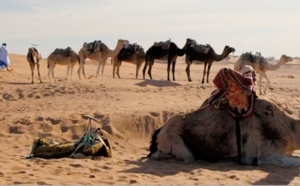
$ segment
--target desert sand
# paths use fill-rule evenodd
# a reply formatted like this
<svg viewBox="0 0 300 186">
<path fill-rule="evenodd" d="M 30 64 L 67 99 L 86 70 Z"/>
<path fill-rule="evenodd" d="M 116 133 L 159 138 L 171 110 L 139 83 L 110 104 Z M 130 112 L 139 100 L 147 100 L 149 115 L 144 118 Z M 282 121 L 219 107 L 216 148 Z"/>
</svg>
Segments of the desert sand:
<svg viewBox="0 0 300 186">
<path fill-rule="evenodd" d="M 10 54 L 13 72 L 0 70 L 0 123 L 1 127 L 0 138 L 0 184 L 231 184 L 300 184 L 299 167 L 281 167 L 272 165 L 256 166 L 242 166 L 234 162 L 214 162 L 198 161 L 190 163 L 185 163 L 173 160 L 158 161 L 145 159 L 148 153 L 148 149 L 152 133 L 176 112 L 185 112 L 197 109 L 215 88 L 212 81 L 219 69 L 226 67 L 232 68 L 237 58 L 233 56 L 220 62 L 214 62 L 211 71 L 209 84 L 201 84 L 203 64 L 192 64 L 191 69 L 192 82 L 188 82 L 185 71 L 186 66 L 182 57 L 178 59 L 176 69 L 176 81 L 167 81 L 167 64 L 159 62 L 154 63 L 152 72 L 153 80 L 146 76 L 146 80 L 142 80 L 142 69 L 139 73 L 139 78 L 135 80 L 135 65 L 123 63 L 120 70 L 122 79 L 112 79 L 112 66 L 108 60 L 104 72 L 104 78 L 95 79 L 97 63 L 92 61 L 86 63 L 86 72 L 88 79 L 79 80 L 77 73 L 78 64 L 75 67 L 72 80 L 65 81 L 67 66 L 55 66 L 56 82 L 49 82 L 47 75 L 47 60 L 41 60 L 41 74 L 43 83 L 39 83 L 36 70 L 35 74 L 35 83 L 31 85 L 31 72 L 25 55 Z M 59 141 L 76 140 L 84 134 L 87 121 L 81 117 L 85 113 L 100 120 L 99 124 L 93 121 L 93 126 L 102 128 L 106 137 L 111 141 L 113 157 L 94 160 L 88 159 L 71 159 L 67 158 L 46 160 L 38 158 L 30 159 L 24 159 L 29 155 L 33 140 L 40 137 L 48 137 Z M 297 59 L 276 70 L 267 73 L 272 83 L 267 95 L 260 96 L 276 103 L 286 112 L 296 117 L 300 117 L 300 63 Z M 300 156 L 300 151 L 294 154 Z"/>
</svg>

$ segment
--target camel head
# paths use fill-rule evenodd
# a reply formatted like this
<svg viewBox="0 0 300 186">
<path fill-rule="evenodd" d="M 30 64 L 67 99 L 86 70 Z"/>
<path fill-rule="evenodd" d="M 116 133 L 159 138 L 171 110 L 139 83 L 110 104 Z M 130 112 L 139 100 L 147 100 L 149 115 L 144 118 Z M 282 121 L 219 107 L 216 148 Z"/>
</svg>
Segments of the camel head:
<svg viewBox="0 0 300 186">
<path fill-rule="evenodd" d="M 283 61 L 282 62 L 284 65 L 285 63 L 293 61 L 293 58 L 284 54 L 283 54 L 280 59 L 279 61 Z"/>
<path fill-rule="evenodd" d="M 230 53 L 234 53 L 235 51 L 235 49 L 227 45 L 226 45 L 224 49 L 224 52 L 230 54 Z"/>
<path fill-rule="evenodd" d="M 223 54 L 224 54 L 228 56 L 231 52 L 234 53 L 235 51 L 235 49 L 227 45 L 224 47 Z"/>
<path fill-rule="evenodd" d="M 83 51 L 87 51 L 89 48 L 88 43 L 86 42 L 84 42 L 82 48 Z"/>
<path fill-rule="evenodd" d="M 129 41 L 127 40 L 119 39 L 117 45 L 117 46 L 122 47 L 124 45 L 129 44 Z"/>
<path fill-rule="evenodd" d="M 27 56 L 30 57 L 33 62 L 37 64 L 41 58 L 40 54 L 39 54 L 37 49 L 33 47 L 29 48 L 28 51 Z"/>
</svg>

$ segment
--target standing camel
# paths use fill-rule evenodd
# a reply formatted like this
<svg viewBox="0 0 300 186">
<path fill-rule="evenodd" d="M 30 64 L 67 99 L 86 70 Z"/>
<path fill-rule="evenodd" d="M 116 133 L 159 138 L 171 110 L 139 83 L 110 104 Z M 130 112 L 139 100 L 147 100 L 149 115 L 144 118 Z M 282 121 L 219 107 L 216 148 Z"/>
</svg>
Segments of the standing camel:
<svg viewBox="0 0 300 186">
<path fill-rule="evenodd" d="M 67 73 L 66 80 L 68 79 L 69 75 L 69 70 L 71 70 L 70 75 L 72 81 L 72 77 L 73 69 L 76 63 L 79 63 L 79 57 L 75 51 L 74 51 L 69 47 L 65 48 L 67 49 L 56 49 L 49 55 L 47 59 L 48 63 L 48 76 L 51 83 L 50 72 L 55 82 L 54 69 L 56 64 L 63 65 L 67 65 Z"/>
<path fill-rule="evenodd" d="M 222 54 L 220 55 L 216 54 L 213 48 L 209 45 L 204 45 L 198 44 L 195 42 L 196 43 L 187 47 L 186 56 L 186 61 L 187 65 L 186 70 L 188 81 L 192 81 L 190 74 L 190 66 L 194 60 L 204 62 L 204 67 L 203 74 L 202 83 L 204 83 L 205 75 L 207 75 L 207 83 L 209 83 L 209 79 L 210 69 L 214 61 L 220 61 L 227 57 L 231 52 L 235 52 L 235 49 L 231 47 L 227 46 L 225 46 L 225 47 Z"/>
<path fill-rule="evenodd" d="M 293 60 L 293 58 L 283 54 L 280 58 L 278 63 L 277 63 L 274 65 L 269 63 L 265 58 L 261 56 L 257 56 L 250 53 L 245 53 L 241 55 L 237 61 L 234 66 L 234 70 L 238 71 L 240 72 L 243 66 L 248 65 L 252 66 L 252 67 L 256 72 L 260 74 L 259 81 L 259 93 L 261 96 L 264 92 L 265 95 L 268 88 L 269 88 L 270 82 L 270 81 L 266 74 L 267 70 L 275 71 L 276 70 L 280 68 L 284 64 Z M 262 80 L 264 77 L 267 81 L 267 84 L 262 94 Z"/>
<path fill-rule="evenodd" d="M 146 52 L 146 60 L 143 71 L 143 77 L 145 80 L 145 73 L 148 65 L 149 65 L 148 74 L 151 80 L 152 78 L 152 67 L 154 63 L 155 60 L 168 60 L 168 68 L 167 66 L 168 79 L 170 82 L 170 75 L 169 77 L 171 64 L 172 64 L 172 69 L 173 81 L 175 81 L 175 70 L 176 60 L 178 56 L 182 56 L 186 53 L 185 47 L 187 44 L 181 49 L 177 47 L 178 46 L 174 43 L 169 40 L 165 42 L 154 43 Z"/>
<path fill-rule="evenodd" d="M 34 82 L 34 71 L 35 65 L 37 65 L 37 69 L 40 82 L 41 83 L 42 83 L 41 76 L 40 78 L 39 62 L 41 58 L 41 56 L 36 48 L 32 47 L 28 49 L 27 58 L 27 62 L 28 60 L 31 69 L 32 81 L 32 85 Z"/>
<path fill-rule="evenodd" d="M 102 79 L 104 74 L 104 69 L 106 62 L 106 60 L 110 57 L 114 58 L 118 55 L 123 45 L 130 43 L 127 40 L 119 39 L 117 43 L 116 48 L 113 50 L 109 49 L 106 44 L 105 44 L 100 41 L 99 40 L 89 44 L 85 42 L 79 52 L 80 64 L 78 71 L 79 77 L 80 79 L 80 72 L 81 70 L 85 78 L 86 78 L 84 69 L 85 61 L 87 58 L 89 59 L 98 61 L 98 65 L 96 73 L 96 80 L 99 74 L 100 68 L 101 65 L 101 73 Z"/>
<path fill-rule="evenodd" d="M 145 60 L 145 53 L 143 47 L 135 43 L 134 44 L 130 44 L 124 45 L 123 46 L 121 50 L 117 56 L 113 58 L 114 63 L 113 64 L 113 78 L 115 78 L 115 70 L 118 77 L 119 79 L 120 77 L 119 71 L 122 61 L 127 62 L 134 64 L 136 64 L 136 80 L 138 77 L 138 72 L 141 66 Z"/>
</svg>

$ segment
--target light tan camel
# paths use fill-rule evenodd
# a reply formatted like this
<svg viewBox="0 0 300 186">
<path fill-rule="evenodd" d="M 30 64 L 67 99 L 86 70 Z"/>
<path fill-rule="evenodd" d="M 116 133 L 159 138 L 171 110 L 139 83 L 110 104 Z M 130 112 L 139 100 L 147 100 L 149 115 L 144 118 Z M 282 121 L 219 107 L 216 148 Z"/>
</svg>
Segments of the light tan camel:
<svg viewBox="0 0 300 186">
<path fill-rule="evenodd" d="M 245 53 L 241 55 L 238 60 L 235 64 L 233 69 L 240 72 L 243 66 L 248 65 L 252 66 L 255 71 L 260 74 L 259 81 L 259 93 L 261 96 L 264 92 L 265 95 L 268 88 L 269 88 L 270 82 L 269 78 L 267 76 L 266 72 L 269 70 L 274 71 L 280 68 L 284 64 L 293 60 L 293 58 L 283 54 L 279 60 L 279 62 L 274 65 L 269 63 L 265 58 L 261 56 L 257 56 L 253 55 L 250 53 Z M 263 92 L 262 91 L 262 80 L 264 77 L 267 81 L 266 87 L 265 88 Z"/>
<path fill-rule="evenodd" d="M 41 76 L 40 78 L 39 62 L 41 58 L 41 56 L 36 48 L 32 47 L 28 49 L 27 58 L 27 62 L 28 60 L 31 69 L 32 81 L 32 85 L 34 82 L 34 71 L 35 65 L 37 65 L 37 69 L 40 82 L 41 83 L 42 83 Z"/>
<path fill-rule="evenodd" d="M 101 67 L 101 73 L 102 79 L 104 74 L 104 69 L 106 62 L 106 60 L 110 57 L 116 57 L 119 53 L 121 49 L 124 44 L 130 43 L 126 40 L 119 39 L 117 43 L 116 48 L 113 50 L 109 49 L 106 44 L 105 44 L 100 41 L 95 41 L 92 45 L 91 43 L 89 44 L 85 42 L 79 52 L 80 64 L 78 71 L 79 77 L 80 79 L 80 72 L 81 70 L 83 74 L 86 79 L 84 65 L 85 65 L 85 61 L 87 58 L 91 60 L 95 60 L 98 61 L 98 65 L 96 73 L 96 78 L 98 77 L 100 69 L 100 65 Z"/>
<path fill-rule="evenodd" d="M 136 80 L 138 77 L 138 72 L 145 60 L 145 52 L 143 48 L 139 45 L 135 43 L 133 44 L 128 44 L 123 46 L 123 47 L 117 56 L 113 58 L 113 78 L 115 78 L 115 71 L 119 79 L 120 77 L 121 79 L 119 72 L 120 67 L 122 63 L 122 61 L 134 64 L 136 65 Z"/>
<path fill-rule="evenodd" d="M 75 65 L 76 64 L 78 63 L 79 65 L 79 57 L 76 52 L 75 52 L 69 47 L 65 48 L 67 49 L 55 49 L 55 51 L 50 54 L 47 59 L 48 65 L 48 76 L 51 83 L 51 80 L 50 73 L 55 82 L 54 69 L 56 64 L 61 65 L 67 65 L 67 73 L 66 80 L 67 80 L 69 76 L 69 72 L 71 69 L 70 75 L 71 81 L 72 79 L 73 69 Z"/>
</svg>

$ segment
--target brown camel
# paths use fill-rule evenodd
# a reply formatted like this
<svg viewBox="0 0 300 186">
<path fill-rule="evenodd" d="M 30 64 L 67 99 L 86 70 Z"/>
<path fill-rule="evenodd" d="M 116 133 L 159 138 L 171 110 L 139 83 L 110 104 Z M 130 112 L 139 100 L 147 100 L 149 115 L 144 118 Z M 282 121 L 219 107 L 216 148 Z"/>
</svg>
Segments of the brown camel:
<svg viewBox="0 0 300 186">
<path fill-rule="evenodd" d="M 129 43 L 127 40 L 119 39 L 117 43 L 116 48 L 113 50 L 109 49 L 106 44 L 100 41 L 94 41 L 93 43 L 89 43 L 89 44 L 85 42 L 79 52 L 80 64 L 78 71 L 79 77 L 80 79 L 80 72 L 81 70 L 86 79 L 84 67 L 86 58 L 87 59 L 94 60 L 98 61 L 98 65 L 96 73 L 96 78 L 98 77 L 100 69 L 100 65 L 101 67 L 101 73 L 102 79 L 104 74 L 104 69 L 106 62 L 106 60 L 110 57 L 114 58 L 118 55 L 123 45 Z"/>
<path fill-rule="evenodd" d="M 213 48 L 209 45 L 202 45 L 198 44 L 195 42 L 196 43 L 187 47 L 186 56 L 186 61 L 187 65 L 186 70 L 188 81 L 192 81 L 190 74 L 190 65 L 191 65 L 193 61 L 199 61 L 204 62 L 204 67 L 203 74 L 202 83 L 204 83 L 205 75 L 207 75 L 207 83 L 209 83 L 209 79 L 210 69 L 214 61 L 220 61 L 227 57 L 231 52 L 235 52 L 235 49 L 231 47 L 227 46 L 225 46 L 223 51 L 221 55 L 216 54 Z"/>
<path fill-rule="evenodd" d="M 149 64 L 148 74 L 151 80 L 152 78 L 152 67 L 154 63 L 155 60 L 166 60 L 168 61 L 167 74 L 167 78 L 170 82 L 170 72 L 171 66 L 172 64 L 172 69 L 173 81 L 175 81 L 175 69 L 176 61 L 178 56 L 182 56 L 186 53 L 186 49 L 188 45 L 192 45 L 195 41 L 193 40 L 187 39 L 186 43 L 182 49 L 178 48 L 178 47 L 175 43 L 168 40 L 164 42 L 157 42 L 152 45 L 146 52 L 146 61 L 143 70 L 143 77 L 145 80 L 145 74 L 148 66 Z"/>
<path fill-rule="evenodd" d="M 69 75 L 69 70 L 71 70 L 70 75 L 71 81 L 72 79 L 72 75 L 75 64 L 79 63 L 79 57 L 75 51 L 74 51 L 69 47 L 65 48 L 67 49 L 56 49 L 49 55 L 47 59 L 48 63 L 48 76 L 51 83 L 51 80 L 50 73 L 55 82 L 54 69 L 56 64 L 61 65 L 67 65 L 67 73 L 66 80 L 68 79 Z"/>
<path fill-rule="evenodd" d="M 113 58 L 113 78 L 115 78 L 115 69 L 118 77 L 119 79 L 120 77 L 119 70 L 122 63 L 122 61 L 134 64 L 136 65 L 136 80 L 138 77 L 138 72 L 141 66 L 145 60 L 145 53 L 143 48 L 139 45 L 135 43 L 134 44 L 130 44 L 124 45 L 123 46 L 121 50 L 117 56 Z"/>
<path fill-rule="evenodd" d="M 277 63 L 274 65 L 269 63 L 265 58 L 261 56 L 253 55 L 250 53 L 245 53 L 241 55 L 236 63 L 235 62 L 234 69 L 237 71 L 241 71 L 242 67 L 246 65 L 248 65 L 252 66 L 255 71 L 260 74 L 259 81 L 259 93 L 261 96 L 264 92 L 265 95 L 268 88 L 269 88 L 270 82 L 269 78 L 268 78 L 266 73 L 268 69 L 269 70 L 274 71 L 280 68 L 284 64 L 293 60 L 293 58 L 283 54 L 280 58 L 278 63 Z M 262 80 L 264 77 L 267 81 L 267 84 L 262 94 Z"/>
<path fill-rule="evenodd" d="M 32 81 L 32 85 L 34 82 L 34 71 L 35 65 L 37 65 L 37 69 L 40 82 L 41 83 L 42 83 L 41 76 L 40 78 L 39 62 L 41 58 L 41 56 L 36 48 L 32 47 L 28 49 L 27 58 L 27 62 L 28 60 L 31 69 Z"/>
<path fill-rule="evenodd" d="M 154 159 L 169 158 L 175 158 L 186 162 L 201 159 L 211 161 L 228 160 L 232 160 L 237 157 L 240 164 L 254 165 L 257 164 L 276 164 L 282 166 L 300 166 L 300 158 L 293 157 L 292 153 L 296 150 L 300 149 L 300 119 L 287 114 L 275 104 L 267 100 L 261 99 L 256 97 L 252 87 L 250 92 L 246 91 L 253 82 L 253 81 L 245 75 L 243 81 L 238 77 L 242 74 L 228 80 L 223 79 L 213 82 L 220 87 L 227 85 L 212 94 L 212 97 L 205 101 L 197 110 L 187 113 L 180 113 L 173 116 L 161 127 L 154 132 L 151 142 L 149 157 Z M 233 70 L 229 71 L 222 71 L 222 75 L 232 74 Z M 241 86 L 237 87 L 237 82 L 244 82 Z M 238 103 L 230 107 L 231 103 Z M 227 102 L 223 102 L 225 97 Z M 248 102 L 251 98 L 252 102 Z M 256 73 L 250 72 L 254 75 Z"/>
</svg>

